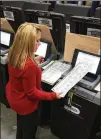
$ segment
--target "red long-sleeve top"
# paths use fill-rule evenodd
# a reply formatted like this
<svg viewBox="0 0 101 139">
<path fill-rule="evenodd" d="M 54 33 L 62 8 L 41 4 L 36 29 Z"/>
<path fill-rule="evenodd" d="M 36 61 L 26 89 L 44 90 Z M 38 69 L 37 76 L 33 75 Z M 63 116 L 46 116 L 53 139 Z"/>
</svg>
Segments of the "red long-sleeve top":
<svg viewBox="0 0 101 139">
<path fill-rule="evenodd" d="M 6 86 L 6 95 L 9 103 L 12 109 L 18 113 L 18 114 L 25 115 L 31 113 L 35 110 L 36 110 L 38 106 L 39 100 L 51 100 L 56 99 L 56 93 L 52 92 L 47 92 L 40 90 L 41 86 L 41 71 L 40 67 L 37 66 L 32 60 L 28 58 L 26 61 L 26 62 L 25 66 L 23 70 L 18 69 L 13 67 L 9 64 L 8 65 L 9 77 L 9 81 L 7 85 Z"/>
</svg>

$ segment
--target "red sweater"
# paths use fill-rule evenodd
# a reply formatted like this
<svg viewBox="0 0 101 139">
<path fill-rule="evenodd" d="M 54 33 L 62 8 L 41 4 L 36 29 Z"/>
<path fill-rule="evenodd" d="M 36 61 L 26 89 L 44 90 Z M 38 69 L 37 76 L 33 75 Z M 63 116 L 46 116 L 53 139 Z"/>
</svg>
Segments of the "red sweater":
<svg viewBox="0 0 101 139">
<path fill-rule="evenodd" d="M 9 81 L 6 87 L 6 95 L 9 103 L 12 109 L 18 113 L 18 114 L 25 115 L 31 113 L 36 110 L 38 106 L 39 100 L 51 100 L 56 99 L 56 93 L 52 92 L 51 93 L 40 90 L 41 86 L 41 70 L 31 59 L 27 59 L 25 66 L 23 70 L 18 69 L 13 67 L 9 64 L 8 65 L 9 77 Z"/>
</svg>

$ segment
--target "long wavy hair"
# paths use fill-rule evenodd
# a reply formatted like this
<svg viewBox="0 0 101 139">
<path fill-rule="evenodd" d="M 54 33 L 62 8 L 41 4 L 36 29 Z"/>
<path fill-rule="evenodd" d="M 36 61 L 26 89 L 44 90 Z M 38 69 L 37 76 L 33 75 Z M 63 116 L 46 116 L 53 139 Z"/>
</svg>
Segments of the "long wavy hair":
<svg viewBox="0 0 101 139">
<path fill-rule="evenodd" d="M 23 69 L 25 65 L 26 61 L 26 60 L 28 57 L 34 60 L 34 49 L 37 39 L 38 41 L 41 37 L 41 31 L 39 27 L 38 26 L 31 23 L 25 23 L 21 25 L 20 25 L 15 35 L 15 37 L 12 45 L 9 51 L 8 56 L 8 60 L 9 64 L 16 68 Z"/>
</svg>

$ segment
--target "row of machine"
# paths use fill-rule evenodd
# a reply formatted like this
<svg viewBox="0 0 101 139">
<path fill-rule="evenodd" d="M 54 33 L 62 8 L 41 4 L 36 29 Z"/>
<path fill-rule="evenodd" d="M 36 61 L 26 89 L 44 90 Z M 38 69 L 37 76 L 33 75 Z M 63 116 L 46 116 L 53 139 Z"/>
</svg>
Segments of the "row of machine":
<svg viewBox="0 0 101 139">
<path fill-rule="evenodd" d="M 93 13 L 92 14 L 92 9 L 91 5 L 83 5 L 81 6 L 77 4 L 73 4 L 67 3 L 68 4 L 64 3 L 66 4 L 60 3 L 54 3 L 54 2 L 50 4 L 48 1 L 48 3 L 42 2 L 41 3 L 37 1 L 36 2 L 32 0 L 33 1 L 20 1 L 22 2 L 16 1 L 3 1 L 2 4 L 6 6 L 10 6 L 23 8 L 24 10 L 29 8 L 30 9 L 40 10 L 47 11 L 53 11 L 57 13 L 61 13 L 65 14 L 67 23 L 69 21 L 69 17 L 74 15 L 81 16 L 93 16 L 97 18 L 100 18 L 100 13 L 101 7 L 96 8 L 95 12 Z"/>
<path fill-rule="evenodd" d="M 100 17 L 97 18 L 96 16 L 94 17 L 89 17 L 87 13 L 87 9 L 82 7 L 80 7 L 81 9 L 78 8 L 78 10 L 72 5 L 62 5 L 64 6 L 58 5 L 56 11 L 54 11 L 54 14 L 58 13 L 62 14 L 61 13 L 65 15 L 64 19 L 65 21 L 67 30 L 69 29 L 70 31 L 75 33 L 86 34 L 88 31 L 89 33 L 89 28 L 101 29 L 100 28 Z M 49 13 L 44 7 L 43 9 L 39 7 L 39 9 L 37 9 L 38 6 L 36 5 L 34 9 L 33 4 L 28 5 L 28 3 L 20 3 L 19 8 L 18 7 L 14 7 L 1 5 L 0 8 L 0 17 L 4 17 L 8 18 L 8 19 L 14 30 L 16 30 L 20 24 L 26 21 L 32 21 L 36 22 L 35 12 L 36 12 L 38 17 L 39 15 L 39 11 L 37 10 L 46 11 L 46 14 L 44 11 L 43 15 L 47 15 L 44 17 L 48 18 L 47 11 Z M 25 4 L 28 6 L 25 8 L 21 8 Z M 50 22 L 47 21 L 47 22 L 43 24 L 47 24 L 48 26 Z M 32 5 L 33 9 L 29 6 L 31 5 Z M 10 12 L 12 11 L 14 14 L 14 15 Z M 29 15 L 27 17 L 27 15 L 29 11 Z M 33 15 L 35 17 L 32 17 L 32 13 Z M 38 20 L 37 22 L 39 22 Z M 28 8 L 29 7 L 29 10 Z M 73 10 L 75 11 L 72 11 Z M 9 12 L 6 12 L 7 11 Z M 99 12 L 100 14 L 100 11 Z"/>
<path fill-rule="evenodd" d="M 101 117 L 101 103 L 100 90 L 98 89 L 100 85 L 100 76 L 101 72 L 100 68 L 101 60 L 100 49 L 99 45 L 99 52 L 94 53 L 92 52 L 88 52 L 86 48 L 82 50 L 76 48 L 74 52 L 73 51 L 73 56 L 71 61 L 64 61 L 63 56 L 64 58 L 64 51 L 66 51 L 65 46 L 64 48 L 66 39 L 68 43 L 68 37 L 64 39 L 67 33 L 66 28 L 65 16 L 62 14 L 51 12 L 44 11 L 40 11 L 28 9 L 24 11 L 20 8 L 2 6 L 0 9 L 0 16 L 5 17 L 15 32 L 20 24 L 25 22 L 29 22 L 43 25 L 47 25 L 50 32 L 51 39 L 42 39 L 39 47 L 39 51 L 37 51 L 35 55 L 43 55 L 45 58 L 45 62 L 41 66 L 43 71 L 42 74 L 42 89 L 46 91 L 52 91 L 57 90 L 65 92 L 62 99 L 58 100 L 51 101 L 41 101 L 39 107 L 40 121 L 40 125 L 46 125 L 46 124 L 50 125 L 51 130 L 53 134 L 54 134 L 61 139 L 68 139 L 66 138 L 75 139 L 88 139 L 95 134 L 100 127 L 101 123 L 99 121 Z M 8 107 L 10 107 L 6 99 L 5 94 L 5 87 L 9 78 L 8 74 L 7 65 L 7 55 L 10 47 L 12 43 L 14 37 L 14 33 L 1 28 L 0 32 L 1 36 L 0 47 L 1 54 L 0 57 L 1 61 L 0 62 L 0 101 Z M 93 39 L 94 40 L 100 41 L 99 38 L 101 34 L 100 30 L 101 26 L 100 22 L 101 22 L 100 18 L 81 17 L 75 16 L 70 17 L 70 32 L 78 34 L 89 35 L 91 40 L 91 36 L 94 36 Z M 82 60 L 92 61 L 92 68 L 87 74 L 83 74 L 85 67 L 80 66 L 76 70 L 77 63 L 84 61 Z M 1 25 L 3 25 L 3 20 L 1 20 Z M 54 49 L 57 50 L 53 50 L 53 45 L 54 43 Z M 40 51 L 43 50 L 43 53 Z M 69 48 L 69 46 L 66 47 Z"/>
</svg>

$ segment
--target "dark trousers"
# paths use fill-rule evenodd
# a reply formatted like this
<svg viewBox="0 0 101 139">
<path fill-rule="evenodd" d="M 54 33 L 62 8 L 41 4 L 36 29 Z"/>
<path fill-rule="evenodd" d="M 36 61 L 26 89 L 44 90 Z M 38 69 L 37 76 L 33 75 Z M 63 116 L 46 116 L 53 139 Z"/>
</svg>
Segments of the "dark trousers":
<svg viewBox="0 0 101 139">
<path fill-rule="evenodd" d="M 21 115 L 17 114 L 17 130 L 16 139 L 35 139 L 36 131 L 37 131 L 38 119 L 38 111 L 37 110 L 32 113 L 27 115 Z"/>
</svg>

